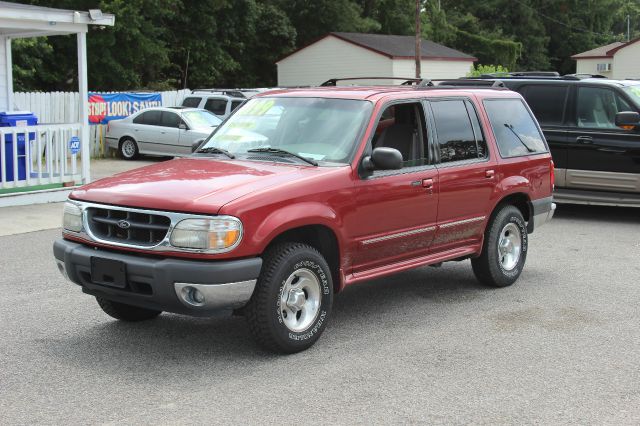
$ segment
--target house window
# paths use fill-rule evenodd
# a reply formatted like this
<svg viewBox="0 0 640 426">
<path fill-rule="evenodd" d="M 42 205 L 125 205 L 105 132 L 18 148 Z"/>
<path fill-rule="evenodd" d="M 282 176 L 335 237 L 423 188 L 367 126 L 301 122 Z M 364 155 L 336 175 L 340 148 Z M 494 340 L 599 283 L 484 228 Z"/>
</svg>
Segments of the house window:
<svg viewBox="0 0 640 426">
<path fill-rule="evenodd" d="M 597 66 L 597 72 L 607 72 L 611 71 L 611 63 L 598 63 Z"/>
</svg>

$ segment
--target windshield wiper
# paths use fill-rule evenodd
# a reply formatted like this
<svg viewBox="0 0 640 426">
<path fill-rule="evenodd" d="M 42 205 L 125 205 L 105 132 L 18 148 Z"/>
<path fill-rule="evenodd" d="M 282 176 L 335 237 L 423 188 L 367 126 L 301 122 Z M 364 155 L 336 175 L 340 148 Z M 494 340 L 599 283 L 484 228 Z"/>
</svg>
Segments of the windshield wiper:
<svg viewBox="0 0 640 426">
<path fill-rule="evenodd" d="M 530 152 L 538 152 L 534 149 L 533 149 L 526 144 L 513 128 L 513 125 L 506 123 L 504 123 L 504 126 L 510 130 L 516 137 L 521 144 Z"/>
<path fill-rule="evenodd" d="M 265 153 L 282 154 L 292 156 L 297 158 L 310 164 L 314 166 L 318 166 L 317 162 L 313 160 L 289 151 L 277 148 L 267 147 L 257 148 L 247 150 L 247 152 L 256 152 Z"/>
<path fill-rule="evenodd" d="M 224 149 L 219 148 L 215 147 L 206 147 L 197 151 L 196 153 L 206 153 L 223 154 L 230 158 L 230 159 L 234 159 L 235 155 Z"/>
</svg>

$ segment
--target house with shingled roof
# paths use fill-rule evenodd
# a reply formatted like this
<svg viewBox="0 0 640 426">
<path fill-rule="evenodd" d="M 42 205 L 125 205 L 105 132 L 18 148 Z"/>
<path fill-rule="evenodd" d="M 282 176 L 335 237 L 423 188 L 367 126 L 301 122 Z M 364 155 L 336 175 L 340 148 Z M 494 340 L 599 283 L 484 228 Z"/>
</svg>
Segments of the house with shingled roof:
<svg viewBox="0 0 640 426">
<path fill-rule="evenodd" d="M 312 43 L 291 53 L 277 62 L 278 78 L 278 86 L 293 86 L 318 85 L 331 78 L 382 76 L 386 77 L 411 78 L 415 76 L 415 38 L 411 36 L 338 32 L 333 32 Z M 421 51 L 421 77 L 433 79 L 462 77 L 467 75 L 477 59 L 472 56 L 428 40 L 422 40 Z M 402 80 L 371 80 L 371 84 L 400 84 Z"/>
<path fill-rule="evenodd" d="M 614 79 L 640 79 L 640 37 L 626 42 L 615 42 L 584 52 L 571 56 L 577 62 L 576 71 L 579 74 L 597 74 Z"/>
</svg>

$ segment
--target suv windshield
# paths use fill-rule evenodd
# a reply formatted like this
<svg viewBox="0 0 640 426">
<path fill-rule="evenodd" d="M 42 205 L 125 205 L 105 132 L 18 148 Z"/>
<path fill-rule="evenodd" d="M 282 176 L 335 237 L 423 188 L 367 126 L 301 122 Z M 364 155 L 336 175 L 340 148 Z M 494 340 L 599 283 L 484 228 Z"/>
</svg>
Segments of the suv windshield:
<svg viewBox="0 0 640 426">
<path fill-rule="evenodd" d="M 200 149 L 217 148 L 226 150 L 235 155 L 243 154 L 256 155 L 255 149 L 260 149 L 265 154 L 270 155 L 264 148 L 271 148 L 287 151 L 302 157 L 321 162 L 348 163 L 356 146 L 355 141 L 372 110 L 372 105 L 369 101 L 319 98 L 299 98 L 253 98 L 242 106 L 221 126 L 209 138 Z"/>
<path fill-rule="evenodd" d="M 640 85 L 633 85 L 631 86 L 627 86 L 622 88 L 632 100 L 637 108 L 640 108 Z"/>
<path fill-rule="evenodd" d="M 196 111 L 187 111 L 182 113 L 183 118 L 184 118 L 194 127 L 210 127 L 217 126 L 223 121 L 217 117 L 213 114 L 208 111 L 202 110 L 198 110 Z"/>
</svg>

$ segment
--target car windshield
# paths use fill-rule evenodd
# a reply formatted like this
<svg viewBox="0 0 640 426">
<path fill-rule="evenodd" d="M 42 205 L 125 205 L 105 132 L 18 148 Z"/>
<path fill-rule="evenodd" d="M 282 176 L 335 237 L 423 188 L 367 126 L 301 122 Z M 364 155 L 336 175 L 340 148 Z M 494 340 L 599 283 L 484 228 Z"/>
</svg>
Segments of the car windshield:
<svg viewBox="0 0 640 426">
<path fill-rule="evenodd" d="M 219 124 L 223 121 L 208 111 L 202 110 L 197 110 L 193 111 L 187 111 L 182 113 L 182 117 L 192 125 L 192 127 L 211 127 L 221 125 Z"/>
<path fill-rule="evenodd" d="M 293 97 L 289 98 L 273 97 L 275 98 L 254 98 L 245 103 L 221 126 L 209 138 L 200 149 L 213 148 L 223 149 L 235 155 L 248 154 L 256 158 L 256 150 L 263 151 L 259 157 L 275 154 L 277 150 L 283 150 L 316 162 L 341 163 L 348 163 L 356 146 L 356 139 L 371 113 L 372 105 L 369 101 L 338 99 Z M 285 157 L 273 155 L 275 161 Z"/>
<path fill-rule="evenodd" d="M 623 87 L 623 89 L 632 100 L 637 108 L 640 108 L 640 85 L 633 85 L 629 86 Z"/>
</svg>

